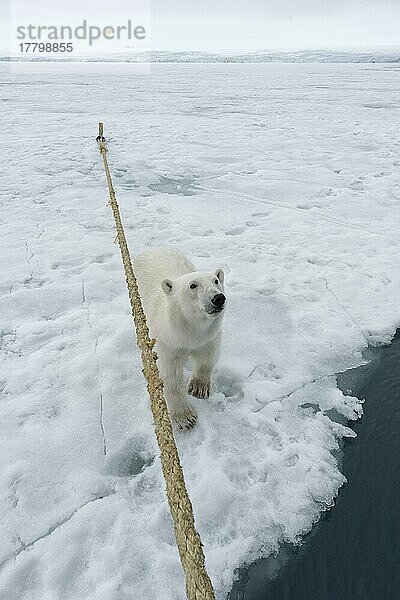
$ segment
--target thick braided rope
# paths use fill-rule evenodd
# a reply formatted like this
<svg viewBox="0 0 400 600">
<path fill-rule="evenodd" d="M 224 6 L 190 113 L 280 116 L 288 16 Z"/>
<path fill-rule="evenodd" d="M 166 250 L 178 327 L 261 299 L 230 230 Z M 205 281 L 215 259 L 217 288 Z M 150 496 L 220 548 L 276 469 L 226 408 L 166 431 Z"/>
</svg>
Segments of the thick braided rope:
<svg viewBox="0 0 400 600">
<path fill-rule="evenodd" d="M 110 204 L 113 212 L 117 233 L 118 242 L 122 258 L 137 337 L 137 343 L 140 349 L 143 365 L 143 372 L 147 382 L 147 387 L 151 402 L 151 408 L 154 419 L 156 436 L 159 446 L 162 469 L 165 479 L 168 502 L 173 520 L 177 545 L 186 580 L 186 592 L 188 600 L 214 600 L 215 598 L 211 582 L 205 568 L 205 560 L 200 537 L 195 527 L 192 506 L 187 491 L 165 399 L 163 393 L 163 385 L 156 362 L 157 356 L 153 348 L 155 340 L 150 338 L 136 280 L 133 269 L 107 159 L 107 149 L 103 135 L 103 124 L 99 124 L 99 136 L 97 140 L 102 157 L 109 190 Z"/>
</svg>

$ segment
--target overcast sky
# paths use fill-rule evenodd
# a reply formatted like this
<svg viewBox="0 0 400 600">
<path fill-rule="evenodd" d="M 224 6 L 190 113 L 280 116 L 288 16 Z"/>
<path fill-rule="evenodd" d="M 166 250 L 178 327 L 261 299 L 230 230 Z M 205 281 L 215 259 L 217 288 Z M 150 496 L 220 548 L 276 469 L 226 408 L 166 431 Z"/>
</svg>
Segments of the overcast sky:
<svg viewBox="0 0 400 600">
<path fill-rule="evenodd" d="M 152 0 L 152 15 L 153 19 L 152 34 L 154 47 L 166 48 L 235 49 L 249 49 L 330 47 L 379 46 L 400 46 L 400 0 L 249 0 L 245 1 L 227 0 L 202 0 L 198 2 L 175 0 Z"/>
<path fill-rule="evenodd" d="M 85 18 L 94 24 L 122 25 L 130 18 L 134 24 L 145 25 L 148 31 L 148 49 L 181 50 L 203 50 L 208 51 L 313 48 L 400 47 L 400 0 L 249 0 L 245 1 L 231 0 L 121 0 L 114 2 L 107 0 L 68 0 L 60 4 L 54 0 L 39 0 L 29 3 L 24 0 L 11 0 L 9 4 L 11 17 L 7 18 L 3 1 L 2 34 L 6 26 L 11 34 L 11 41 L 15 44 L 15 30 L 17 25 L 25 25 L 30 23 L 47 25 L 52 23 L 76 26 Z M 109 44 L 111 52 L 117 49 L 114 42 Z M 137 44 L 131 43 L 132 48 L 137 48 Z"/>
</svg>

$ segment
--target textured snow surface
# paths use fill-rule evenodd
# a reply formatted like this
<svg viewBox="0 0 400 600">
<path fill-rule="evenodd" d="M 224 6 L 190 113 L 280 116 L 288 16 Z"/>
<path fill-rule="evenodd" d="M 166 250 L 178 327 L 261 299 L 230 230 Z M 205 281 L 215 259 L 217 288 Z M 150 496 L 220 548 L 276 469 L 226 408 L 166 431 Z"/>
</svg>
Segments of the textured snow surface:
<svg viewBox="0 0 400 600">
<path fill-rule="evenodd" d="M 176 437 L 210 573 L 219 599 L 226 597 L 239 566 L 276 550 L 281 541 L 298 541 L 333 501 L 345 479 L 332 453 L 341 437 L 354 435 L 351 429 L 330 420 L 338 413 L 355 420 L 362 412 L 360 402 L 336 389 L 334 373 L 362 363 L 361 352 L 368 343 L 386 342 L 399 324 L 399 235 L 400 153 L 398 67 L 387 65 L 191 65 L 14 64 L 12 69 L 2 64 L 0 98 L 3 117 L 1 206 L 0 467 L 0 596 L 9 600 L 184 600 L 184 582 L 167 505 L 149 407 L 133 327 L 102 167 L 94 139 L 98 120 L 105 120 L 110 164 L 132 255 L 151 245 L 170 245 L 186 252 L 200 270 L 224 266 L 230 305 L 225 318 L 223 351 L 215 380 L 215 392 L 209 401 L 193 400 L 200 417 L 193 432 L 177 432 Z"/>
</svg>

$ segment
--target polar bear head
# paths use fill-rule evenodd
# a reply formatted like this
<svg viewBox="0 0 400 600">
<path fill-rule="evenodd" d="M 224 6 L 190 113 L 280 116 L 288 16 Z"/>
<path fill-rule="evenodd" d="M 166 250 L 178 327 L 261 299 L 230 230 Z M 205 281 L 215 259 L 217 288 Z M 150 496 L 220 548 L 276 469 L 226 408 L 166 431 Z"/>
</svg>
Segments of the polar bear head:
<svg viewBox="0 0 400 600">
<path fill-rule="evenodd" d="M 214 319 L 222 315 L 224 311 L 226 299 L 224 287 L 224 274 L 223 269 L 219 268 L 212 272 L 193 272 L 185 274 L 173 280 L 169 279 L 164 279 L 161 283 L 161 287 L 168 299 L 178 305 L 181 311 L 186 318 L 191 320 L 196 316 L 201 316 L 207 318 Z"/>
</svg>

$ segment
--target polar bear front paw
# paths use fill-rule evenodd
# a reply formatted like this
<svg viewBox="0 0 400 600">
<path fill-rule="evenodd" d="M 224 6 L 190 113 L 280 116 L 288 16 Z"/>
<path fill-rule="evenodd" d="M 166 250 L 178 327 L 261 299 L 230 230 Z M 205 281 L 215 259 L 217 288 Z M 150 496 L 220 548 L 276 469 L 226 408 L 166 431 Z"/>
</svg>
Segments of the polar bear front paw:
<svg viewBox="0 0 400 600">
<path fill-rule="evenodd" d="M 193 410 L 189 405 L 185 411 L 176 412 L 172 413 L 171 417 L 174 423 L 176 423 L 180 430 L 187 430 L 193 428 L 197 421 L 197 414 L 194 409 Z"/>
<path fill-rule="evenodd" d="M 192 378 L 188 384 L 187 389 L 187 393 L 195 397 L 204 399 L 209 397 L 210 393 L 210 388 L 211 386 L 209 381 L 203 381 L 196 378 Z"/>
</svg>

